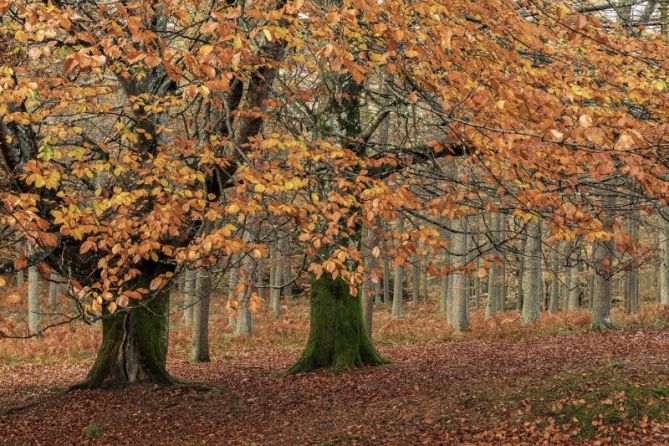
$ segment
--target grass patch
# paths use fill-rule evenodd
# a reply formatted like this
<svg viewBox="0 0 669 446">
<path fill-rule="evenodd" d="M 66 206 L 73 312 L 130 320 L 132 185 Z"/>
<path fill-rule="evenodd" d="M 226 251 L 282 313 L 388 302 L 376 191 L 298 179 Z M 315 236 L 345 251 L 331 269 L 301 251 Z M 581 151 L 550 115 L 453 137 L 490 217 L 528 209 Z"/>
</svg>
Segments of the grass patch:
<svg viewBox="0 0 669 446">
<path fill-rule="evenodd" d="M 544 415 L 552 416 L 558 424 L 570 423 L 579 429 L 581 438 L 594 438 L 600 426 L 610 426 L 618 424 L 638 425 L 649 420 L 662 421 L 669 421 L 669 387 L 658 383 L 657 375 L 650 375 L 634 379 L 625 375 L 622 365 L 615 363 L 604 369 L 589 373 L 569 373 L 555 379 L 547 384 L 532 391 L 529 399 L 535 403 L 538 408 L 543 408 Z"/>
</svg>

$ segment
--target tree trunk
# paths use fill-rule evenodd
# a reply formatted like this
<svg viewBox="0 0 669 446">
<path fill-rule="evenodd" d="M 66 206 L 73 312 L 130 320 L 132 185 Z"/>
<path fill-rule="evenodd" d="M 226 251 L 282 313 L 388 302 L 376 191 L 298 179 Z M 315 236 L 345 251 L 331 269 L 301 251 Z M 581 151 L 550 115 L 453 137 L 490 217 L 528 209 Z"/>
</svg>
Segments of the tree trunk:
<svg viewBox="0 0 669 446">
<path fill-rule="evenodd" d="M 40 333 L 40 315 L 39 288 L 39 272 L 36 266 L 31 266 L 28 270 L 28 278 L 29 282 L 28 291 L 28 323 L 29 333 L 32 335 L 36 335 Z"/>
<path fill-rule="evenodd" d="M 497 311 L 502 313 L 506 311 L 506 297 L 507 293 L 506 278 L 506 260 L 505 255 L 502 255 L 501 264 L 498 271 L 497 290 L 497 297 L 496 301 L 497 305 Z M 507 220 L 505 216 L 500 216 L 500 240 L 506 237 L 507 225 Z"/>
<path fill-rule="evenodd" d="M 400 264 L 396 264 L 394 268 L 394 286 L 392 308 L 392 317 L 400 317 L 403 312 L 403 266 Z M 399 233 L 403 232 L 403 218 L 400 218 L 397 229 Z"/>
<path fill-rule="evenodd" d="M 194 315 L 194 311 L 196 287 L 196 276 L 194 271 L 190 270 L 186 270 L 184 274 L 184 312 L 183 316 L 184 324 L 188 326 L 192 326 Z"/>
<path fill-rule="evenodd" d="M 119 387 L 141 382 L 148 382 L 164 385 L 172 384 L 173 380 L 166 370 L 169 300 L 169 292 L 165 290 L 128 307 L 125 311 L 120 309 L 113 314 L 105 314 L 103 320 L 103 339 L 94 364 L 85 382 L 77 387 L 82 388 Z M 151 263 L 143 266 L 142 270 L 144 274 L 135 283 L 135 288 L 149 288 L 150 281 L 159 274 L 166 272 L 161 265 Z"/>
<path fill-rule="evenodd" d="M 16 274 L 16 278 L 17 288 L 21 288 L 25 282 L 25 274 L 24 270 L 18 270 Z"/>
<path fill-rule="evenodd" d="M 283 272 L 283 268 L 281 268 L 281 256 L 278 247 L 274 243 L 271 255 L 272 257 L 270 261 L 272 262 L 270 276 L 269 305 L 272 310 L 272 315 L 276 318 L 281 317 L 281 289 Z"/>
<path fill-rule="evenodd" d="M 390 291 L 391 287 L 390 272 L 390 262 L 386 250 L 384 249 L 383 259 L 383 302 L 387 304 L 390 302 Z M 384 242 L 384 247 L 385 248 L 386 244 Z"/>
<path fill-rule="evenodd" d="M 559 283 L 560 261 L 560 255 L 559 244 L 555 244 L 553 247 L 552 258 L 552 270 L 551 279 L 550 296 L 549 309 L 550 313 L 554 314 L 559 311 Z"/>
<path fill-rule="evenodd" d="M 282 240 L 282 253 L 281 257 L 282 259 L 281 268 L 282 284 L 284 285 L 281 291 L 282 296 L 287 297 L 292 297 L 293 293 L 292 278 L 292 265 L 291 244 L 288 236 Z"/>
<path fill-rule="evenodd" d="M 566 283 L 563 307 L 563 311 L 566 312 L 577 309 L 579 305 L 579 295 L 581 291 L 581 275 L 579 271 L 578 264 L 572 254 L 577 252 L 580 248 L 580 244 L 578 240 L 574 240 L 574 242 L 570 245 L 565 246 L 565 267 Z M 578 259 L 578 254 L 575 255 Z"/>
<path fill-rule="evenodd" d="M 235 265 L 236 259 L 232 255 L 230 263 L 232 265 L 230 269 L 229 276 L 228 299 L 228 303 L 237 302 L 237 306 L 239 304 L 236 299 L 235 292 L 238 282 L 238 272 L 239 268 Z M 230 309 L 228 319 L 228 325 L 232 327 L 236 327 L 236 318 L 233 309 Z"/>
<path fill-rule="evenodd" d="M 450 274 L 446 274 L 441 278 L 440 285 L 440 294 L 439 301 L 441 315 L 442 314 L 448 315 L 449 302 L 448 301 L 450 297 Z M 451 262 L 450 252 L 445 252 L 443 261 L 445 266 L 449 266 Z M 443 236 L 450 243 L 450 239 L 448 233 Z"/>
<path fill-rule="evenodd" d="M 525 253 L 527 245 L 527 232 L 525 228 L 522 232 L 526 232 L 522 238 L 519 246 L 518 267 L 516 279 L 516 285 L 517 289 L 516 294 L 516 309 L 518 312 L 522 312 L 523 303 L 525 295 L 525 284 L 526 264 Z"/>
<path fill-rule="evenodd" d="M 311 304 L 310 332 L 306 347 L 297 363 L 290 368 L 290 373 L 308 372 L 319 368 L 330 367 L 336 372 L 368 365 L 376 365 L 388 363 L 373 347 L 368 337 L 363 323 L 360 298 L 349 295 L 349 286 L 341 277 L 334 279 L 326 272 L 319 279 L 312 278 L 311 285 Z"/>
<path fill-rule="evenodd" d="M 424 260 L 422 272 L 422 277 L 421 281 L 422 287 L 422 294 L 423 298 L 426 302 L 429 301 L 428 272 L 428 266 L 429 262 L 427 257 L 425 257 Z"/>
<path fill-rule="evenodd" d="M 48 299 L 48 304 L 51 308 L 56 307 L 57 303 L 57 298 L 61 282 L 61 277 L 56 273 L 52 272 L 50 276 L 49 282 Z"/>
<path fill-rule="evenodd" d="M 373 308 L 374 304 L 373 297 L 369 294 L 372 290 L 371 272 L 372 266 L 371 246 L 373 242 L 373 238 L 370 230 L 367 226 L 363 226 L 362 233 L 362 261 L 365 268 L 361 290 L 361 296 L 363 308 L 363 319 L 368 339 L 372 340 Z"/>
<path fill-rule="evenodd" d="M 414 261 L 412 267 L 412 286 L 413 302 L 418 303 L 420 296 L 420 274 L 421 276 L 420 264 L 418 255 L 414 255 Z"/>
<path fill-rule="evenodd" d="M 663 305 L 669 305 L 669 222 L 661 221 L 663 229 L 660 235 L 661 245 L 660 258 L 659 277 L 660 303 Z"/>
<path fill-rule="evenodd" d="M 639 293 L 639 271 L 638 262 L 634 259 L 630 259 L 630 268 L 625 273 L 625 290 L 624 294 L 625 302 L 625 309 L 628 314 L 634 314 L 638 311 Z M 633 240 L 638 242 L 639 237 L 638 224 L 632 220 L 628 220 L 628 228 L 630 235 Z"/>
<path fill-rule="evenodd" d="M 465 273 L 459 269 L 453 272 L 451 282 L 452 282 L 453 294 L 451 308 L 451 316 L 450 318 L 451 324 L 456 331 L 463 331 L 469 329 L 469 323 L 467 303 L 468 292 L 467 287 L 467 278 Z M 462 266 L 468 262 L 467 253 L 467 218 L 463 217 L 456 220 L 454 227 L 455 233 L 453 237 L 453 250 L 460 256 Z"/>
<path fill-rule="evenodd" d="M 488 273 L 487 292 L 486 311 L 485 316 L 487 320 L 496 314 L 498 307 L 498 298 L 497 293 L 499 288 L 497 287 L 498 275 L 498 269 L 497 262 L 493 261 Z M 496 256 L 500 255 L 499 250 L 497 249 L 499 233 L 499 213 L 493 213 L 489 233 L 489 237 L 493 246 L 492 251 L 492 255 Z"/>
<path fill-rule="evenodd" d="M 212 284 L 210 272 L 205 270 L 202 270 L 193 272 L 196 284 L 195 288 L 196 290 L 194 297 L 193 313 L 192 346 L 190 358 L 194 362 L 207 362 L 210 360 L 209 353 L 209 344 L 208 327 L 210 304 L 210 297 L 212 290 Z"/>
<path fill-rule="evenodd" d="M 253 292 L 253 279 L 256 273 L 257 263 L 250 255 L 245 255 L 242 261 L 242 265 L 241 269 L 243 275 L 241 279 L 245 282 L 243 287 L 239 294 L 237 316 L 235 331 L 235 336 L 251 336 L 253 333 L 253 320 L 250 305 Z"/>
<path fill-rule="evenodd" d="M 612 237 L 614 217 L 614 210 L 616 202 L 616 196 L 611 192 L 603 200 L 605 209 L 608 214 L 604 221 L 604 230 L 611 233 L 611 237 L 605 240 L 601 239 L 594 240 L 594 253 L 593 253 L 595 269 L 597 277 L 592 298 L 592 327 L 596 329 L 603 328 L 612 328 L 612 322 L 610 313 L 612 296 L 612 269 L 614 258 L 614 242 Z"/>
<path fill-rule="evenodd" d="M 541 283 L 542 279 L 541 268 L 541 223 L 531 220 L 528 223 L 528 238 L 526 251 L 527 263 L 527 293 L 524 298 L 522 309 L 522 317 L 524 323 L 529 323 L 538 319 L 540 315 L 540 308 L 542 297 L 542 290 Z"/>
</svg>

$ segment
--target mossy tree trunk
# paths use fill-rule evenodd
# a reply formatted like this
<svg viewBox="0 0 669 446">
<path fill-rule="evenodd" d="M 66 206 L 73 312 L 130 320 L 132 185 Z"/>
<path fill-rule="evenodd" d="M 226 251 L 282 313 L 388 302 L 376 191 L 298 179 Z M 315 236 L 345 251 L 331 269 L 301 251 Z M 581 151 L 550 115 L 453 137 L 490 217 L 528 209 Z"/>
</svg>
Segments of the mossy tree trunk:
<svg viewBox="0 0 669 446">
<path fill-rule="evenodd" d="M 319 278 L 313 278 L 311 282 L 311 297 L 310 332 L 306 347 L 298 362 L 289 369 L 291 373 L 307 372 L 320 368 L 331 368 L 336 372 L 348 369 L 352 369 L 366 365 L 380 365 L 388 362 L 373 348 L 364 326 L 360 298 L 351 296 L 348 285 L 341 277 L 334 279 L 326 272 Z"/>
<path fill-rule="evenodd" d="M 103 326 L 103 339 L 94 364 L 89 373 L 86 381 L 77 387 L 82 388 L 121 387 L 136 383 L 145 382 L 167 385 L 172 384 L 173 380 L 166 370 L 167 346 L 168 337 L 169 291 L 165 290 L 138 302 L 134 302 L 125 310 L 106 315 L 102 320 Z M 136 288 L 146 288 L 154 277 L 167 271 L 164 266 L 150 262 L 140 267 L 144 274 L 134 284 Z"/>
</svg>

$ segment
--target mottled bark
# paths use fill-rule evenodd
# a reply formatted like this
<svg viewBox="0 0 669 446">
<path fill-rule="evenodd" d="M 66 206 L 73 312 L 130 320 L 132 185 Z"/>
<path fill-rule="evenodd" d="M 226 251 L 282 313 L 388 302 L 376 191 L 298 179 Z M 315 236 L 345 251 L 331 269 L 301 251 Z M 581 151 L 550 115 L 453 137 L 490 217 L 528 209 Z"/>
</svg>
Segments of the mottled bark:
<svg viewBox="0 0 669 446">
<path fill-rule="evenodd" d="M 192 342 L 190 359 L 194 362 L 207 362 L 210 360 L 209 353 L 209 339 L 208 332 L 209 322 L 210 297 L 212 290 L 212 282 L 210 272 L 205 270 L 193 271 L 195 282 L 195 292 L 193 310 L 193 317 Z"/>
<path fill-rule="evenodd" d="M 527 292 L 524 297 L 522 309 L 522 315 L 524 323 L 529 323 L 539 319 L 542 297 L 542 291 L 541 280 L 542 282 L 541 227 L 540 222 L 531 220 L 528 224 L 528 238 L 526 250 L 527 266 Z"/>
<path fill-rule="evenodd" d="M 192 325 L 194 314 L 194 310 L 196 287 L 196 281 L 195 272 L 191 270 L 186 270 L 183 275 L 184 285 L 184 312 L 183 316 L 184 324 L 188 326 Z"/>
<path fill-rule="evenodd" d="M 394 285 L 392 309 L 392 317 L 400 317 L 403 312 L 403 281 L 404 269 L 401 264 L 396 264 L 394 268 Z M 399 219 L 397 231 L 401 233 L 404 229 L 403 217 Z"/>
<path fill-rule="evenodd" d="M 610 313 L 612 296 L 612 268 L 614 260 L 614 242 L 612 236 L 614 219 L 615 217 L 614 213 L 616 202 L 616 196 L 612 192 L 603 199 L 604 208 L 607 214 L 604 220 L 604 230 L 612 235 L 604 239 L 596 239 L 594 243 L 594 264 L 597 277 L 593 294 L 592 305 L 592 328 L 612 328 L 612 322 Z"/>
<path fill-rule="evenodd" d="M 469 329 L 468 302 L 467 278 L 464 272 L 460 268 L 452 273 L 451 279 L 453 290 L 452 302 L 450 311 L 451 315 L 450 319 L 452 327 L 457 331 L 463 331 Z M 467 251 L 468 247 L 467 220 L 465 216 L 454 221 L 453 250 L 459 257 L 460 265 L 464 265 L 468 262 Z"/>
<path fill-rule="evenodd" d="M 41 316 L 40 312 L 39 291 L 39 273 L 36 266 L 33 266 L 28 269 L 28 278 L 29 282 L 28 291 L 28 323 L 29 333 L 32 335 L 36 335 L 40 333 L 40 322 Z"/>
</svg>

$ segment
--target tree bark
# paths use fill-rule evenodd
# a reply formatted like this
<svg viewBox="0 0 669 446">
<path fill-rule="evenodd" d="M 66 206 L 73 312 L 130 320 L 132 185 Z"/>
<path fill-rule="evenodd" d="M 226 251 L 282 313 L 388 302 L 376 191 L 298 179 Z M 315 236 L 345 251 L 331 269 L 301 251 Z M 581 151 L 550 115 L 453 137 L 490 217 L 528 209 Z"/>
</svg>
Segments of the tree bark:
<svg viewBox="0 0 669 446">
<path fill-rule="evenodd" d="M 360 367 L 364 365 L 376 365 L 388 363 L 373 347 L 365 329 L 362 317 L 360 298 L 349 295 L 349 286 L 341 277 L 334 279 L 326 272 L 319 278 L 312 278 L 311 285 L 311 304 L 310 332 L 306 347 L 298 361 L 289 369 L 290 373 L 308 372 L 320 368 L 330 367 L 336 372 Z"/>
<path fill-rule="evenodd" d="M 386 244 L 384 241 L 383 264 L 383 302 L 387 304 L 390 302 L 390 292 L 391 288 L 390 271 L 390 261 L 388 257 L 387 252 L 385 249 Z"/>
<path fill-rule="evenodd" d="M 420 278 L 421 274 L 419 256 L 414 254 L 414 261 L 412 265 L 412 294 L 413 302 L 417 304 L 420 299 Z"/>
<path fill-rule="evenodd" d="M 283 282 L 283 287 L 281 291 L 282 296 L 287 297 L 292 297 L 293 293 L 292 278 L 292 264 L 291 245 L 290 240 L 287 235 L 282 241 L 282 253 L 281 274 Z"/>
<path fill-rule="evenodd" d="M 465 273 L 459 269 L 453 272 L 451 281 L 452 283 L 453 293 L 450 322 L 453 327 L 456 331 L 463 331 L 469 329 L 468 306 L 467 278 Z M 453 250 L 460 256 L 462 266 L 468 262 L 467 253 L 467 218 L 463 217 L 455 220 L 453 242 Z"/>
<path fill-rule="evenodd" d="M 191 270 L 187 270 L 184 274 L 184 312 L 183 317 L 185 325 L 190 326 L 192 325 L 194 316 L 194 311 L 196 287 L 196 283 L 195 272 Z"/>
<path fill-rule="evenodd" d="M 392 313 L 392 317 L 400 317 L 403 312 L 403 274 L 404 270 L 402 264 L 396 264 L 394 268 L 394 288 L 393 292 Z M 403 218 L 399 219 L 397 231 L 401 233 L 404 229 Z"/>
<path fill-rule="evenodd" d="M 595 269 L 597 277 L 593 294 L 592 305 L 592 327 L 597 329 L 604 328 L 612 328 L 612 322 L 610 312 L 611 308 L 612 290 L 612 267 L 614 259 L 614 242 L 612 236 L 607 239 L 597 239 L 594 243 L 594 253 L 593 253 Z M 616 203 L 616 197 L 612 192 L 603 199 L 605 211 L 609 214 L 605 217 L 604 224 L 604 230 L 612 234 L 614 219 L 614 210 Z"/>
<path fill-rule="evenodd" d="M 252 282 L 256 272 L 257 262 L 249 255 L 245 255 L 242 261 L 242 278 L 245 282 L 243 288 L 239 292 L 237 316 L 235 331 L 235 336 L 251 336 L 253 333 L 253 319 L 250 307 L 250 304 L 253 291 L 253 286 Z"/>
<path fill-rule="evenodd" d="M 557 244 L 553 246 L 551 267 L 552 267 L 550 294 L 549 310 L 553 315 L 559 311 L 559 284 L 560 262 L 560 254 L 559 245 Z"/>
<path fill-rule="evenodd" d="M 527 293 L 523 299 L 522 313 L 523 323 L 529 323 L 535 321 L 539 318 L 542 298 L 542 290 L 541 283 L 542 279 L 541 268 L 541 223 L 531 220 L 528 223 L 528 238 L 526 251 L 527 263 Z"/>
<path fill-rule="evenodd" d="M 497 313 L 499 306 L 499 295 L 500 288 L 498 287 L 499 275 L 499 268 L 497 262 L 493 261 L 488 274 L 487 292 L 486 311 L 485 317 L 488 319 L 492 317 Z M 497 247 L 499 242 L 500 222 L 500 213 L 493 213 L 489 236 L 490 240 L 493 245 L 492 254 L 497 257 L 501 254 Z"/>
<path fill-rule="evenodd" d="M 280 252 L 278 248 L 274 248 L 274 256 L 272 262 L 274 273 L 271 278 L 270 299 L 270 306 L 274 318 L 280 318 L 281 314 L 281 304 L 280 300 L 281 296 L 283 275 L 284 269 L 280 266 L 282 265 Z"/>
<path fill-rule="evenodd" d="M 638 263 L 633 257 L 630 261 L 629 269 L 625 273 L 625 288 L 624 295 L 626 312 L 629 314 L 634 314 L 638 311 L 639 293 L 639 270 Z M 639 237 L 638 224 L 633 220 L 628 220 L 628 230 L 632 239 L 638 242 Z"/>
<path fill-rule="evenodd" d="M 48 299 L 48 305 L 52 308 L 56 307 L 57 303 L 57 297 L 59 292 L 61 281 L 61 277 L 56 273 L 52 272 L 50 276 L 49 282 Z"/>
<path fill-rule="evenodd" d="M 527 232 L 524 228 L 524 235 L 522 238 L 519 246 L 518 267 L 516 279 L 516 309 L 518 312 L 522 312 L 523 303 L 525 296 L 525 284 L 526 264 L 525 253 L 527 245 Z"/>
<path fill-rule="evenodd" d="M 193 315 L 192 344 L 190 359 L 194 362 L 207 362 L 210 360 L 209 353 L 209 340 L 208 331 L 209 323 L 210 297 L 212 290 L 212 284 L 210 272 L 203 270 L 193 272 L 196 285 L 195 287 L 196 291 L 194 297 Z"/>
<path fill-rule="evenodd" d="M 40 321 L 41 317 L 40 313 L 39 290 L 39 272 L 36 266 L 31 266 L 28 270 L 28 277 L 29 281 L 28 292 L 28 323 L 29 333 L 32 335 L 36 335 L 40 333 Z"/>
<path fill-rule="evenodd" d="M 659 277 L 660 301 L 661 305 L 669 305 L 669 222 L 661 221 L 662 227 L 662 231 L 660 236 L 661 242 Z"/>
<path fill-rule="evenodd" d="M 82 388 L 121 387 L 140 382 L 148 382 L 163 385 L 168 385 L 174 382 L 166 370 L 169 303 L 169 292 L 164 290 L 138 302 L 134 302 L 125 310 L 120 309 L 113 314 L 105 314 L 103 318 L 103 339 L 94 364 L 85 382 L 75 387 Z M 152 278 L 167 271 L 164 266 L 150 262 L 140 266 L 143 274 L 134 284 L 136 289 L 141 288 L 148 289 Z"/>
<path fill-rule="evenodd" d="M 372 283 L 370 274 L 372 267 L 372 259 L 370 247 L 373 241 L 373 238 L 370 230 L 367 226 L 363 226 L 362 233 L 362 259 L 365 270 L 361 291 L 363 318 L 368 339 L 372 339 L 373 310 L 374 302 L 373 297 L 369 294 L 372 290 Z"/>
</svg>

